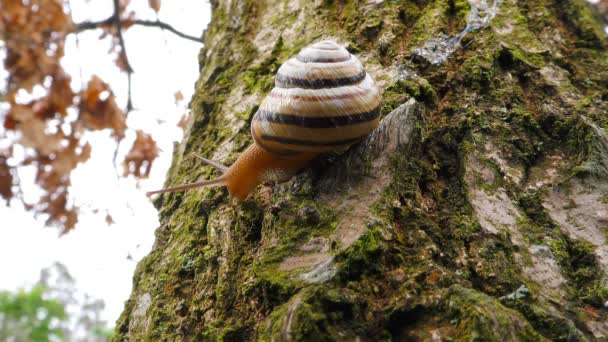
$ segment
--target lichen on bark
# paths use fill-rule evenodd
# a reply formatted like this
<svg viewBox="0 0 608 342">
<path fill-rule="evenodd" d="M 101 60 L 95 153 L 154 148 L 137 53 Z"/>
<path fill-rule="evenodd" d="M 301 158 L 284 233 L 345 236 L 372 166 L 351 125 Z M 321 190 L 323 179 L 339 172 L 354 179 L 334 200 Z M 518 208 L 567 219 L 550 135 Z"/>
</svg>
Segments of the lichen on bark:
<svg viewBox="0 0 608 342">
<path fill-rule="evenodd" d="M 116 340 L 382 340 L 443 338 L 447 340 L 600 340 L 608 338 L 608 199 L 608 55 L 606 38 L 582 0 L 418 1 L 267 0 L 263 1 L 212 1 L 213 15 L 200 56 L 201 70 L 191 105 L 192 117 L 183 143 L 176 148 L 167 184 L 177 184 L 215 176 L 217 172 L 188 156 L 192 151 L 229 165 L 251 142 L 248 124 L 272 84 L 277 67 L 305 45 L 323 38 L 335 39 L 360 57 L 383 91 L 383 125 L 367 140 L 344 151 L 327 154 L 288 183 L 260 186 L 243 204 L 229 205 L 225 189 L 203 189 L 164 195 L 156 200 L 161 223 L 152 252 L 140 262 L 135 273 L 133 292 L 117 325 Z"/>
</svg>

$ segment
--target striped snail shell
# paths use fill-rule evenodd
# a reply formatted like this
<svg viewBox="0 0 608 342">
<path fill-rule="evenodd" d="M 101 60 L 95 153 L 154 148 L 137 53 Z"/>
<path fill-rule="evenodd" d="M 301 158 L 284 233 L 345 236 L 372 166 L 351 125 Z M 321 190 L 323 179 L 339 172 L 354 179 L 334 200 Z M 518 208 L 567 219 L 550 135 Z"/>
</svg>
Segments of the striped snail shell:
<svg viewBox="0 0 608 342">
<path fill-rule="evenodd" d="M 251 130 L 255 143 L 270 153 L 291 154 L 301 152 L 325 152 L 354 143 L 367 135 L 378 125 L 381 99 L 378 88 L 357 57 L 349 53 L 345 48 L 330 40 L 325 40 L 306 47 L 296 56 L 290 59 L 280 67 L 275 78 L 275 86 L 262 103 L 252 122 Z"/>
<path fill-rule="evenodd" d="M 381 98 L 378 88 L 370 75 L 366 73 L 359 59 L 331 40 L 325 40 L 306 47 L 280 67 L 275 78 L 275 87 L 262 102 L 252 121 L 251 132 L 255 142 L 229 167 L 194 154 L 204 163 L 213 166 L 222 172 L 222 176 L 211 180 L 205 180 L 151 192 L 147 195 L 207 186 L 226 186 L 232 198 L 245 199 L 258 184 L 267 181 L 280 181 L 289 179 L 307 165 L 321 153 L 350 145 L 363 138 L 379 125 Z"/>
</svg>

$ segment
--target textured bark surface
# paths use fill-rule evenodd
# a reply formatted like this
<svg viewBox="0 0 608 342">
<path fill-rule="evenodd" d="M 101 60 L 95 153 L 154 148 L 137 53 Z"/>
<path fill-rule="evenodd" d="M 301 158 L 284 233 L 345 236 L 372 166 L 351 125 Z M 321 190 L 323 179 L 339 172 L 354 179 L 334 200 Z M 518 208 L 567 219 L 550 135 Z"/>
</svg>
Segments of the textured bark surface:
<svg viewBox="0 0 608 342">
<path fill-rule="evenodd" d="M 176 148 L 167 183 L 173 185 L 217 176 L 217 171 L 188 156 L 193 151 L 229 165 L 251 142 L 249 123 L 264 96 L 271 90 L 277 67 L 305 45 L 323 38 L 333 38 L 359 56 L 383 90 L 382 126 L 366 140 L 347 150 L 324 156 L 304 172 L 285 184 L 260 186 L 247 201 L 231 207 L 225 189 L 206 189 L 167 194 L 157 200 L 161 222 L 151 254 L 139 263 L 135 274 L 133 292 L 118 323 L 116 340 L 144 341 L 238 340 L 563 340 L 608 340 L 608 58 L 606 37 L 583 1 L 526 0 L 350 1 L 330 0 L 212 1 L 213 15 L 200 56 L 200 74 L 192 104 L 192 115 L 184 142 Z"/>
</svg>

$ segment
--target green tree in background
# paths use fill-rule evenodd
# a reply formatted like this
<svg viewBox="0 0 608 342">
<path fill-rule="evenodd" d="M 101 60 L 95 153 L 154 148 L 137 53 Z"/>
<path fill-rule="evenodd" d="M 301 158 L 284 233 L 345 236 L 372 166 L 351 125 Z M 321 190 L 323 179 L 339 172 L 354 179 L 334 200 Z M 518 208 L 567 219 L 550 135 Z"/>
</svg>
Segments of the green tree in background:
<svg viewBox="0 0 608 342">
<path fill-rule="evenodd" d="M 56 262 L 51 265 L 41 270 L 38 284 L 48 289 L 47 294 L 49 298 L 53 298 L 61 303 L 69 317 L 68 321 L 61 324 L 61 328 L 63 331 L 63 340 L 73 342 L 105 342 L 110 338 L 112 330 L 107 327 L 107 322 L 102 319 L 102 313 L 105 308 L 105 302 L 101 299 L 95 298 L 87 294 L 78 294 L 76 280 L 70 273 L 67 267 L 60 262 Z"/>
<path fill-rule="evenodd" d="M 39 281 L 29 290 L 21 289 L 15 292 L 11 291 L 0 290 L 0 342 L 25 342 L 48 341 L 90 342 L 106 342 L 113 336 L 113 330 L 101 316 L 106 306 L 104 301 L 86 294 L 77 293 L 76 281 L 65 265 L 55 261 L 51 266 L 41 269 Z"/>
<path fill-rule="evenodd" d="M 41 286 L 34 286 L 30 291 L 20 290 L 14 293 L 7 291 L 0 291 L 0 341 L 47 341 L 61 338 L 63 334 L 60 324 L 68 319 L 63 305 L 60 301 L 45 298 L 46 287 Z"/>
</svg>

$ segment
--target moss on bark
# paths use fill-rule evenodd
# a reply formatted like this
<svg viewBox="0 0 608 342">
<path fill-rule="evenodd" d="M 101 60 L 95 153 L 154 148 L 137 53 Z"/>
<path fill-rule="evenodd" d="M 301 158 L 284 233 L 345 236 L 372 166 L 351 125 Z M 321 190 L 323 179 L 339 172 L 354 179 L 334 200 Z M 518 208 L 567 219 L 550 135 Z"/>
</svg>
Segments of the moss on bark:
<svg viewBox="0 0 608 342">
<path fill-rule="evenodd" d="M 163 195 L 156 201 L 161 221 L 152 252 L 137 265 L 132 294 L 117 325 L 115 340 L 339 340 L 360 338 L 373 340 L 428 339 L 437 335 L 447 340 L 594 340 L 607 336 L 606 228 L 601 205 L 593 212 L 575 211 L 589 198 L 606 198 L 607 103 L 608 56 L 606 39 L 582 0 L 496 1 L 497 13 L 484 12 L 479 1 L 417 1 L 268 0 L 264 1 L 212 1 L 213 15 L 200 56 L 201 72 L 191 104 L 193 116 L 184 141 L 175 152 L 168 185 L 212 177 L 218 172 L 187 156 L 193 151 L 228 164 L 250 143 L 249 122 L 272 85 L 277 68 L 303 46 L 321 38 L 334 38 L 358 55 L 384 91 L 383 117 L 396 112 L 413 97 L 423 110 L 414 117 L 416 130 L 407 144 L 382 157 L 381 170 L 356 147 L 326 156 L 286 184 L 260 186 L 244 203 L 230 206 L 224 189 L 204 189 Z M 452 37 L 460 38 L 443 63 L 431 62 L 419 49 L 449 42 Z M 371 174 L 382 188 L 372 193 L 361 187 Z M 529 291 L 525 297 L 509 295 L 523 286 Z M 346 181 L 344 188 L 324 185 Z M 590 238 L 603 229 L 603 240 Z"/>
</svg>

